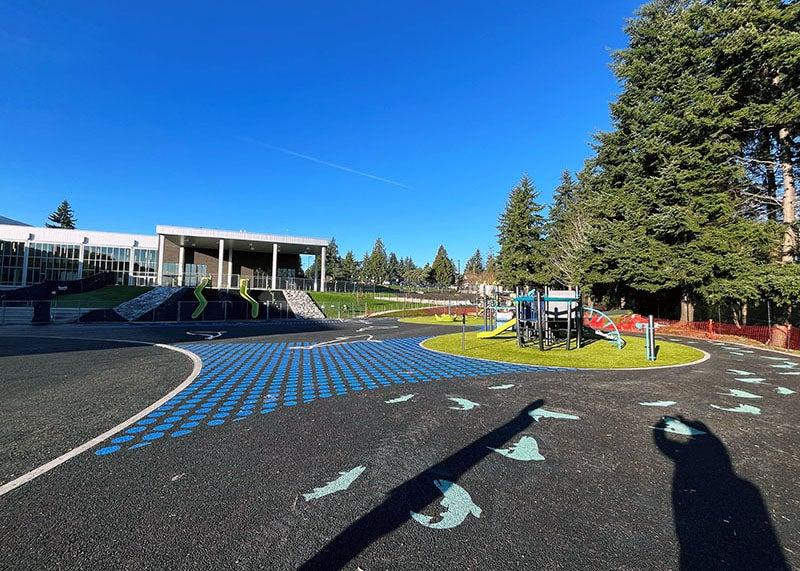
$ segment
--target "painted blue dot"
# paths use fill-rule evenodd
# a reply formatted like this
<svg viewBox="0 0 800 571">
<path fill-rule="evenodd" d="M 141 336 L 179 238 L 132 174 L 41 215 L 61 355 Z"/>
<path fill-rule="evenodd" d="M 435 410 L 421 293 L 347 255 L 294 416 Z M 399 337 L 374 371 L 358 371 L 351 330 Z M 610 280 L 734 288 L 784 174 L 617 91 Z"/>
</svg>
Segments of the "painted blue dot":
<svg viewBox="0 0 800 571">
<path fill-rule="evenodd" d="M 210 426 L 217 426 L 223 424 L 224 424 L 224 420 L 218 419 L 214 420 L 212 420 L 207 423 Z"/>
<path fill-rule="evenodd" d="M 158 439 L 164 436 L 164 432 L 152 432 L 143 436 L 143 440 L 148 441 L 150 441 Z"/>
<path fill-rule="evenodd" d="M 218 413 L 213 415 L 213 418 L 218 419 L 225 418 L 230 415 L 228 414 L 230 413 Z"/>
<path fill-rule="evenodd" d="M 130 435 L 124 435 L 115 438 L 111 440 L 112 443 L 117 444 L 127 442 L 134 439 L 134 436 Z"/>
<path fill-rule="evenodd" d="M 98 449 L 95 453 L 97 455 L 101 456 L 110 454 L 119 450 L 121 447 L 117 445 L 111 445 L 113 446 L 109 446 Z"/>
<path fill-rule="evenodd" d="M 175 425 L 171 423 L 164 423 L 166 424 L 161 424 L 153 427 L 153 430 L 158 431 L 165 431 L 170 429 Z"/>
<path fill-rule="evenodd" d="M 135 426 L 126 430 L 126 433 L 133 434 L 141 432 L 146 430 L 147 428 L 144 426 Z"/>
<path fill-rule="evenodd" d="M 129 447 L 130 450 L 144 447 L 150 445 L 150 442 L 140 442 L 142 443 L 138 443 Z"/>
<path fill-rule="evenodd" d="M 166 423 L 173 423 L 177 422 L 181 420 L 181 416 L 170 416 L 172 417 L 165 418 L 164 421 Z"/>
<path fill-rule="evenodd" d="M 199 422 L 193 421 L 189 422 L 186 422 L 181 425 L 182 428 L 193 428 L 199 425 Z"/>
<path fill-rule="evenodd" d="M 171 434 L 172 438 L 184 436 L 191 433 L 193 431 L 189 430 L 178 430 L 173 432 Z"/>
<path fill-rule="evenodd" d="M 204 414 L 197 414 L 193 415 L 188 417 L 188 419 L 193 421 L 202 420 L 206 417 L 205 416 Z"/>
</svg>

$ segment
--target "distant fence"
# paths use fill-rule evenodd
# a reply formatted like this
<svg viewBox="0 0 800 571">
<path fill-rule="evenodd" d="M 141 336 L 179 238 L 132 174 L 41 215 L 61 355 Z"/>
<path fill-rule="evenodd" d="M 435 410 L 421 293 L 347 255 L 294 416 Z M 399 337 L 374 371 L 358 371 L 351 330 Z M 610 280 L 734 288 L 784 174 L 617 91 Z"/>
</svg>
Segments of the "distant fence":
<svg viewBox="0 0 800 571">
<path fill-rule="evenodd" d="M 800 350 L 800 328 L 790 325 L 784 326 L 752 325 L 738 325 L 726 323 L 721 323 L 712 319 L 705 321 L 682 322 L 676 320 L 656 319 L 658 331 L 663 333 L 682 334 L 688 334 L 696 336 L 704 336 L 712 339 L 718 336 L 735 336 L 742 337 L 773 346 L 788 349 Z M 627 316 L 617 324 L 620 331 L 640 333 L 642 331 L 635 326 L 643 316 Z"/>
</svg>

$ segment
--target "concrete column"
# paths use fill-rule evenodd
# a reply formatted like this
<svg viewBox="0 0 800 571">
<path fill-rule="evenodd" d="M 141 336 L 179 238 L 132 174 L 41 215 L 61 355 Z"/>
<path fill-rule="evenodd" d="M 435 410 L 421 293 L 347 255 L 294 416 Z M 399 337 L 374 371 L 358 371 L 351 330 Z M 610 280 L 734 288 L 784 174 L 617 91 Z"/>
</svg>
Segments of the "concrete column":
<svg viewBox="0 0 800 571">
<path fill-rule="evenodd" d="M 135 246 L 131 246 L 130 250 L 129 263 L 128 281 L 128 285 L 133 285 L 134 262 L 135 258 Z M 83 245 L 81 245 L 80 252 L 79 266 L 81 273 L 82 271 Z"/>
<path fill-rule="evenodd" d="M 164 256 L 165 240 L 164 235 L 160 234 L 159 237 L 158 255 L 157 276 L 157 285 L 163 285 L 163 272 Z"/>
<path fill-rule="evenodd" d="M 21 286 L 27 286 L 27 274 L 29 262 L 29 247 L 28 242 L 25 242 L 24 245 L 23 259 L 23 263 L 21 281 Z"/>
<path fill-rule="evenodd" d="M 219 242 L 218 258 L 217 275 L 217 288 L 220 289 L 222 288 L 223 267 L 224 257 L 224 239 L 220 239 Z"/>
<path fill-rule="evenodd" d="M 227 275 L 226 288 L 229 288 L 232 280 L 231 275 L 232 277 L 233 271 L 233 243 L 232 241 L 230 247 L 229 245 L 228 256 Z"/>
<path fill-rule="evenodd" d="M 319 291 L 318 280 L 320 261 L 320 256 L 315 254 L 314 269 L 314 274 L 313 291 Z"/>
<path fill-rule="evenodd" d="M 321 272 L 320 291 L 325 292 L 326 290 L 326 259 L 327 247 L 323 246 L 321 250 Z"/>
<path fill-rule="evenodd" d="M 179 248 L 178 276 L 178 286 L 182 287 L 184 284 L 184 278 L 185 256 L 185 248 L 182 243 Z"/>
<path fill-rule="evenodd" d="M 85 252 L 85 246 L 83 240 L 79 246 L 78 272 L 78 279 L 82 279 L 83 275 L 84 260 Z"/>
<path fill-rule="evenodd" d="M 273 246 L 272 257 L 272 264 L 271 287 L 273 290 L 277 289 L 277 272 L 278 250 L 278 244 L 274 242 Z"/>
</svg>

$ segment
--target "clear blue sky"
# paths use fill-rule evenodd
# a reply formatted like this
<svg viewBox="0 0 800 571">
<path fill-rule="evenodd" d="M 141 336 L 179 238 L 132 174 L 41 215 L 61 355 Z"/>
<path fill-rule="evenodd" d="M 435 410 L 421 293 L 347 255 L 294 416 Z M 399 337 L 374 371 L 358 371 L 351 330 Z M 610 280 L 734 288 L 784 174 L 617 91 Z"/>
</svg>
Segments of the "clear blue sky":
<svg viewBox="0 0 800 571">
<path fill-rule="evenodd" d="M 82 228 L 152 233 L 157 223 L 335 237 L 343 252 L 352 248 L 359 257 L 381 236 L 389 249 L 423 262 L 432 259 L 440 242 L 463 263 L 477 246 L 484 252 L 495 243 L 495 226 L 510 188 L 526 170 L 548 201 L 562 169 L 578 170 L 587 156 L 592 133 L 609 127 L 608 106 L 618 89 L 609 67 L 609 51 L 626 45 L 622 27 L 639 2 L 479 2 L 254 2 L 249 4 L 209 2 L 66 2 L 0 1 L 0 213 L 39 226 L 62 198 L 70 199 Z"/>
</svg>

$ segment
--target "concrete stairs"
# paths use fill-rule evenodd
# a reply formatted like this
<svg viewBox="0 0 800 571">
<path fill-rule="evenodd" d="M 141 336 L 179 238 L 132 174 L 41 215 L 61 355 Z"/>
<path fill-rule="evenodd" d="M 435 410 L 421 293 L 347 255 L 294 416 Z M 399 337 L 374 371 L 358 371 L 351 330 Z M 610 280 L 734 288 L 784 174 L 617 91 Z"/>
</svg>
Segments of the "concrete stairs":
<svg viewBox="0 0 800 571">
<path fill-rule="evenodd" d="M 325 319 L 325 315 L 309 295 L 307 292 L 299 290 L 283 290 L 283 294 L 287 301 L 289 306 L 297 319 Z"/>
<path fill-rule="evenodd" d="M 177 287 L 159 286 L 135 298 L 120 304 L 114 308 L 115 312 L 126 320 L 131 321 L 135 320 L 148 312 L 153 310 L 166 302 L 173 296 L 179 293 L 183 288 Z"/>
</svg>

